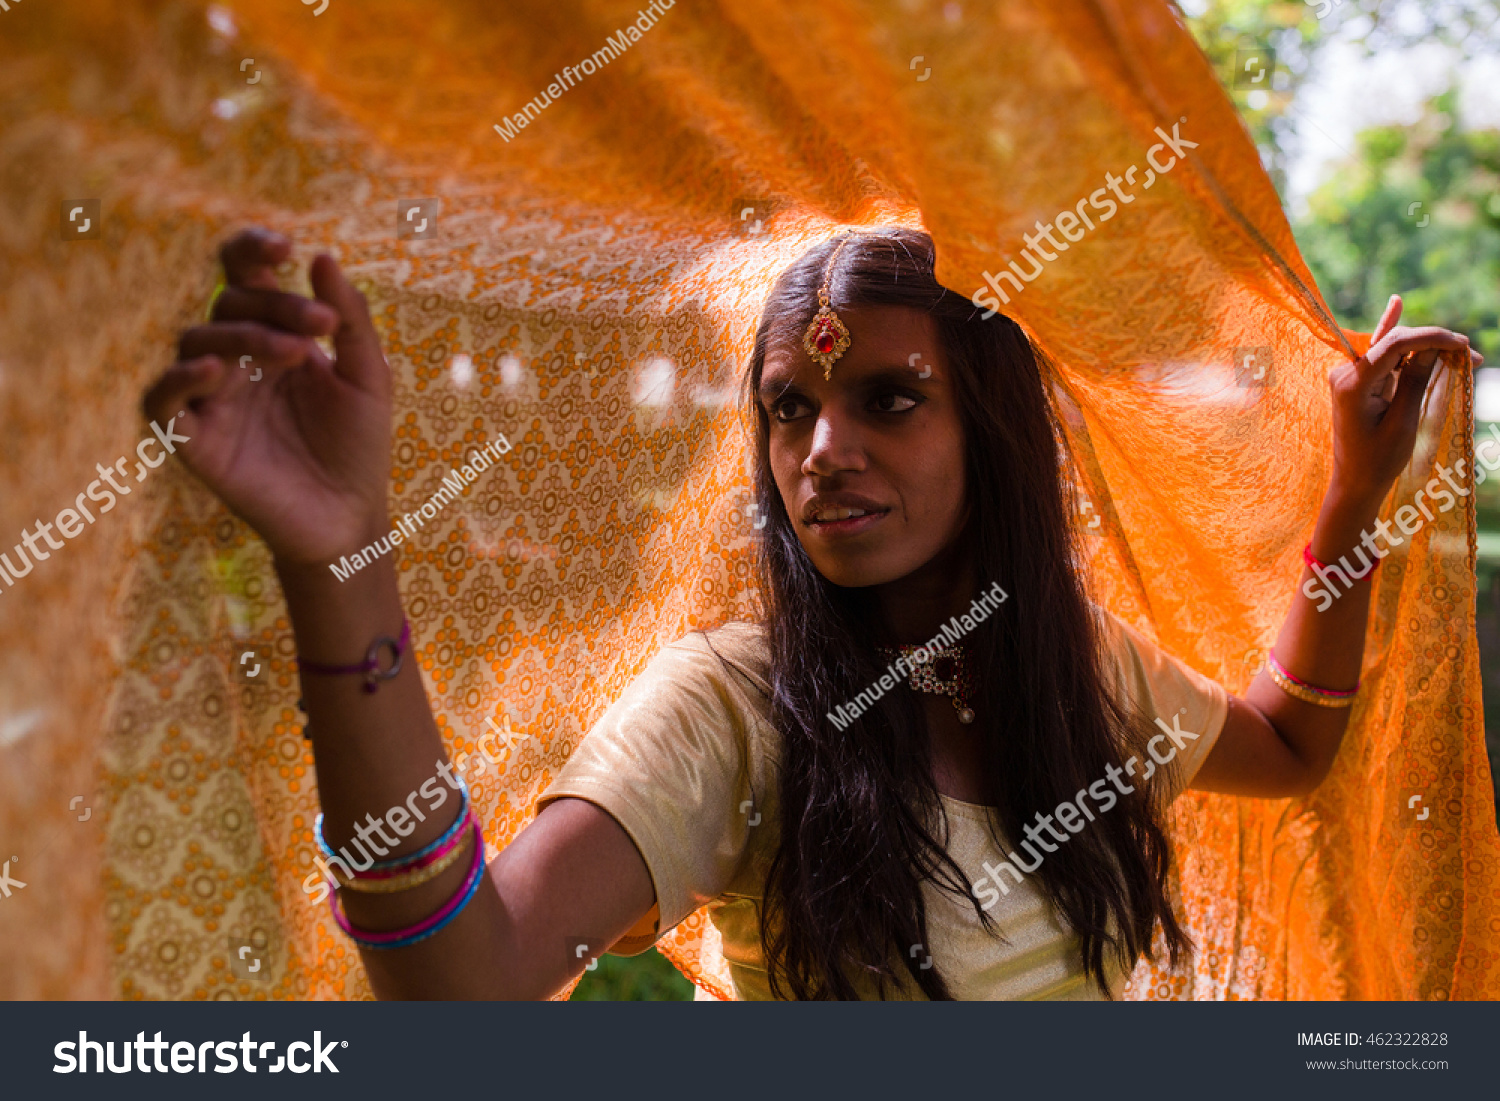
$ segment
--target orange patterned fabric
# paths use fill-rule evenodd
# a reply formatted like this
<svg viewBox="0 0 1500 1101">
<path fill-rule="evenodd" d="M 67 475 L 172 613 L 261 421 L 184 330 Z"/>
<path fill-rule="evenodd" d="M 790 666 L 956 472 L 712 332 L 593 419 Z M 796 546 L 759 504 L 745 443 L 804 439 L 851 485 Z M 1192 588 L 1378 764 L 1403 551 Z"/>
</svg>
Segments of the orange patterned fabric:
<svg viewBox="0 0 1500 1101">
<path fill-rule="evenodd" d="M 1255 151 L 1202 56 L 1166 0 L 840 0 L 683 0 L 666 9 L 617 0 L 192 2 L 55 0 L 0 12 L 0 379 L 6 422 L 0 533 L 50 517 L 146 432 L 135 409 L 142 384 L 170 360 L 174 333 L 200 316 L 213 286 L 212 247 L 238 225 L 264 222 L 347 263 L 370 298 L 396 379 L 398 433 L 391 513 L 422 503 L 468 445 L 503 432 L 515 449 L 398 552 L 416 654 L 452 752 L 477 755 L 486 717 L 510 716 L 513 747 L 467 765 L 492 852 L 509 841 L 583 732 L 663 642 L 753 610 L 750 497 L 735 393 L 762 297 L 783 265 L 842 226 L 902 221 L 934 234 L 943 282 L 967 295 L 1021 254 L 1023 239 L 1131 169 L 1134 197 L 1049 262 L 1006 306 L 1047 354 L 1065 412 L 1098 595 L 1114 612 L 1234 691 L 1244 688 L 1286 611 L 1331 462 L 1326 370 L 1352 352 L 1313 285 Z M 7 622 L 0 676 L 0 824 L 26 888 L 0 903 L 0 997 L 357 998 L 369 992 L 356 952 L 300 887 L 312 868 L 316 781 L 299 727 L 289 628 L 263 546 L 171 462 L 0 599 Z M 1198 953 L 1177 973 L 1142 964 L 1130 996 L 1160 998 L 1472 998 L 1500 994 L 1500 854 L 1478 702 L 1472 497 L 1396 551 L 1378 573 L 1361 699 L 1333 775 L 1310 799 L 1272 802 L 1190 794 L 1175 805 L 1178 898 Z M 1387 515 L 1468 448 L 1472 390 L 1466 374 L 1441 375 L 1414 461 L 1387 504 Z M 700 912 L 665 938 L 664 949 L 703 989 L 724 995 L 724 965 Z M 68 240 L 58 208 L 86 196 L 101 200 L 99 239 Z M 440 199 L 431 238 L 398 237 L 398 201 Z M 231 946 L 249 943 L 266 956 L 264 978 L 237 971 Z M 1169 165 L 1156 128 L 1195 144 Z M 547 86 L 588 58 L 594 64 L 552 97 Z"/>
</svg>

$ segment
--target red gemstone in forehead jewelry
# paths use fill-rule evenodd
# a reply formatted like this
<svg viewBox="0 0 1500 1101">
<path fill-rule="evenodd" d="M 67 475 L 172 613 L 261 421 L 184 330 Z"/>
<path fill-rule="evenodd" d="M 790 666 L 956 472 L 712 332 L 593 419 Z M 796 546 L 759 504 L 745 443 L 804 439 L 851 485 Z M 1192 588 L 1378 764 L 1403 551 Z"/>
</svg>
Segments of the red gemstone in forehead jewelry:
<svg viewBox="0 0 1500 1101">
<path fill-rule="evenodd" d="M 825 303 L 803 331 L 802 344 L 804 351 L 823 368 L 825 379 L 829 378 L 832 365 L 850 346 L 850 339 L 847 327 Z"/>
</svg>

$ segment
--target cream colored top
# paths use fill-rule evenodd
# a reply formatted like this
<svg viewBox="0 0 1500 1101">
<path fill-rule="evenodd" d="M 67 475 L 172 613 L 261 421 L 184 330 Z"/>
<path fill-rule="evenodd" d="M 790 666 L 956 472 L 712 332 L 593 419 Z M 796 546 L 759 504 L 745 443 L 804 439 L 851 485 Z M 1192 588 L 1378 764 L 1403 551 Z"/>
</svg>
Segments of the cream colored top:
<svg viewBox="0 0 1500 1101">
<path fill-rule="evenodd" d="M 657 910 L 612 949 L 617 955 L 642 952 L 659 936 L 705 904 L 720 934 L 739 999 L 770 999 L 760 940 L 759 911 L 765 875 L 776 845 L 778 738 L 769 723 L 768 657 L 761 627 L 735 623 L 667 645 L 594 726 L 537 804 L 570 795 L 596 803 L 618 821 L 637 845 L 655 885 Z M 959 999 L 1096 999 L 1104 995 L 1084 974 L 1077 938 L 1064 926 L 1043 892 L 1024 874 L 1019 883 L 1001 865 L 1014 849 L 1025 866 L 1036 867 L 1032 855 L 1015 845 L 997 846 L 987 825 L 987 809 L 944 796 L 949 853 L 967 875 L 1005 940 L 984 929 L 971 903 L 929 883 L 924 885 L 931 945 L 914 947 L 917 959 L 931 958 Z M 1120 784 L 1175 782 L 1172 798 L 1187 785 L 1218 737 L 1227 713 L 1227 692 L 1111 617 L 1105 616 L 1107 648 L 1131 697 L 1162 722 L 1151 750 L 1160 760 L 1176 756 L 1172 771 L 1142 760 Z M 1073 833 L 1089 827 L 1085 814 L 1108 813 L 1110 781 L 1102 775 L 1092 797 L 1063 823 Z M 1002 877 L 1008 892 L 994 891 L 985 863 Z M 1109 987 L 1117 994 L 1123 975 L 1112 974 Z"/>
</svg>

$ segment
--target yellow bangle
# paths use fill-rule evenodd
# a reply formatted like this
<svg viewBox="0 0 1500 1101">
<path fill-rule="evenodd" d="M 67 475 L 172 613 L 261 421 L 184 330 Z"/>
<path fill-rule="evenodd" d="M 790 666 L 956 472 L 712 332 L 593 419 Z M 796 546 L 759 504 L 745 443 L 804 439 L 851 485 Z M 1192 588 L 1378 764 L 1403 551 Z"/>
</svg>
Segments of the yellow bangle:
<svg viewBox="0 0 1500 1101">
<path fill-rule="evenodd" d="M 367 893 L 393 893 L 414 888 L 432 880 L 458 861 L 470 845 L 469 835 L 474 831 L 467 829 L 464 839 L 432 864 L 393 876 L 379 879 L 357 878 L 344 880 L 340 885 L 351 890 Z"/>
<path fill-rule="evenodd" d="M 1353 691 L 1346 695 L 1328 695 L 1320 693 L 1295 681 L 1283 670 L 1273 654 L 1269 654 L 1266 669 L 1276 685 L 1287 694 L 1301 701 L 1319 706 L 1334 708 L 1347 708 L 1353 705 L 1355 698 Z"/>
</svg>

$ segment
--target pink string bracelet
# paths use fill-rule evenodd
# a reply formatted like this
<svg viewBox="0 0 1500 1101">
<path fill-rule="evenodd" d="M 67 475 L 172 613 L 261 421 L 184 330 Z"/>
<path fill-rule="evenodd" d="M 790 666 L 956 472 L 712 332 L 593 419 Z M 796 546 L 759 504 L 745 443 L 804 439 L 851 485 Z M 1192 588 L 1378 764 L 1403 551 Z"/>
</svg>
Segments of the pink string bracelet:
<svg viewBox="0 0 1500 1101">
<path fill-rule="evenodd" d="M 410 640 L 410 623 L 404 616 L 400 639 L 393 639 L 387 636 L 379 637 L 370 645 L 364 662 L 354 665 L 332 665 L 297 659 L 298 672 L 309 672 L 328 675 L 362 674 L 365 678 L 364 693 L 375 693 L 379 682 L 393 679 L 400 672 L 404 651 Z M 389 648 L 391 655 L 390 665 L 382 669 L 381 650 Z"/>
<path fill-rule="evenodd" d="M 335 921 L 343 931 L 361 947 L 376 949 L 391 949 L 409 946 L 433 936 L 458 916 L 477 892 L 484 872 L 484 844 L 482 832 L 476 819 L 472 832 L 474 847 L 474 854 L 468 875 L 464 883 L 442 908 L 429 917 L 415 924 L 395 930 L 376 932 L 359 929 L 353 926 L 344 913 L 337 894 L 330 894 L 330 905 Z"/>
</svg>

